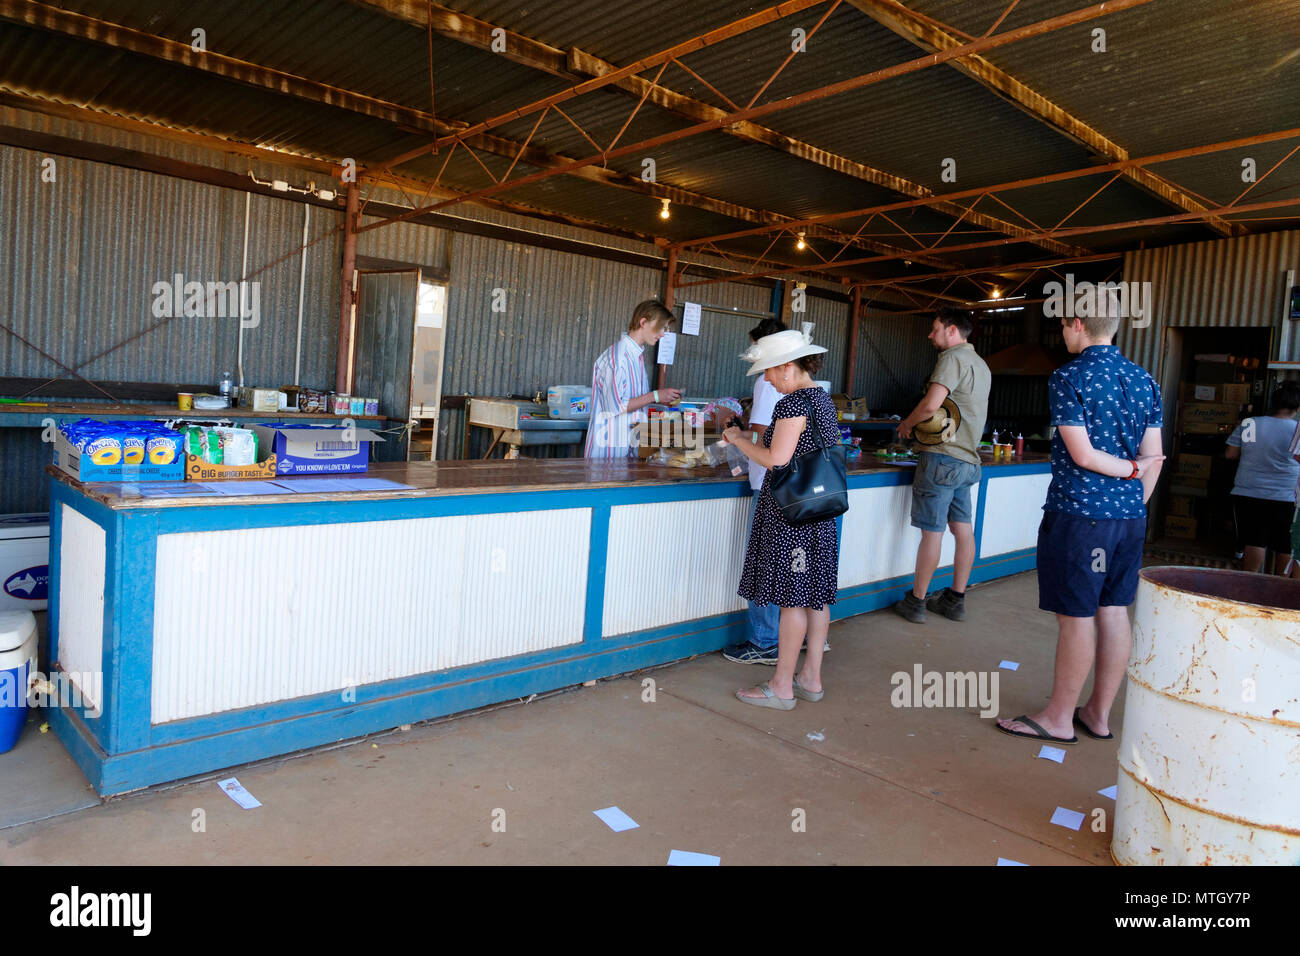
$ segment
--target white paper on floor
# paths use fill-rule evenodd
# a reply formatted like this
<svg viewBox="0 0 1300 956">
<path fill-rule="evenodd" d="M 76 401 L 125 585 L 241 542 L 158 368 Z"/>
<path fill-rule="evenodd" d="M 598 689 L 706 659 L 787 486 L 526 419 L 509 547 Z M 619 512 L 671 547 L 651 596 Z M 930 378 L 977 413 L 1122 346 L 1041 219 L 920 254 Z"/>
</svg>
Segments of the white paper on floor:
<svg viewBox="0 0 1300 956">
<path fill-rule="evenodd" d="M 1114 784 L 1098 791 L 1097 792 L 1101 795 L 1105 796 L 1113 800 L 1117 799 L 1117 785 Z"/>
<path fill-rule="evenodd" d="M 672 866 L 720 866 L 720 857 L 707 854 L 688 851 L 682 851 L 674 849 L 670 853 L 667 865 Z"/>
<path fill-rule="evenodd" d="M 1083 813 L 1058 806 L 1055 810 L 1050 821 L 1053 824 L 1077 831 L 1080 827 L 1084 819 Z"/>
<path fill-rule="evenodd" d="M 820 731 L 816 732 L 811 732 L 805 735 L 811 742 L 824 742 L 825 738 L 824 731 Z"/>
<path fill-rule="evenodd" d="M 1063 763 L 1066 753 L 1063 749 L 1046 745 L 1042 745 L 1037 757 L 1054 761 L 1059 764 Z"/>
<path fill-rule="evenodd" d="M 1028 866 L 1028 864 L 1000 857 L 997 860 L 997 866 Z"/>
<path fill-rule="evenodd" d="M 999 665 L 999 668 L 1014 671 L 1018 670 L 1019 663 L 1017 662 L 1006 660 L 1002 660 Z"/>
<path fill-rule="evenodd" d="M 592 812 L 615 832 L 621 832 L 630 829 L 639 828 L 639 825 L 617 806 L 612 806 Z"/>
<path fill-rule="evenodd" d="M 245 789 L 236 778 L 232 777 L 218 782 L 218 786 L 240 806 L 245 809 L 253 809 L 263 805 Z"/>
</svg>

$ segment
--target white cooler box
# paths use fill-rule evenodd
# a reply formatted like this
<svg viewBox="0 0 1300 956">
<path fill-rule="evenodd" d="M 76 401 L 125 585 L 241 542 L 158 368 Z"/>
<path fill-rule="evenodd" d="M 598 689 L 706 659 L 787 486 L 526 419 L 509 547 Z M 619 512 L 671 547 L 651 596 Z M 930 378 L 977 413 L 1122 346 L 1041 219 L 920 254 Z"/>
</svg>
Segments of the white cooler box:
<svg viewBox="0 0 1300 956">
<path fill-rule="evenodd" d="M 49 518 L 47 513 L 0 515 L 0 609 L 13 608 L 32 610 L 46 610 L 49 581 Z"/>
</svg>

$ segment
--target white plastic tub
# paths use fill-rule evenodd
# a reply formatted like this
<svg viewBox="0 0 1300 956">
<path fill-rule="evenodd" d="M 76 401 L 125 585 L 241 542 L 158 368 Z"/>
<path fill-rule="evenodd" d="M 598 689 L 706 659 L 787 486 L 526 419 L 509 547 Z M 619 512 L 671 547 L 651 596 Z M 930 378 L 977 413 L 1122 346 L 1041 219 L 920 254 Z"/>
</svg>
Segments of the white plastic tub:
<svg viewBox="0 0 1300 956">
<path fill-rule="evenodd" d="M 586 420 L 590 418 L 591 410 L 592 388 L 588 386 L 572 385 L 559 385 L 549 387 L 547 393 L 547 404 L 550 418 L 572 420 Z"/>
</svg>

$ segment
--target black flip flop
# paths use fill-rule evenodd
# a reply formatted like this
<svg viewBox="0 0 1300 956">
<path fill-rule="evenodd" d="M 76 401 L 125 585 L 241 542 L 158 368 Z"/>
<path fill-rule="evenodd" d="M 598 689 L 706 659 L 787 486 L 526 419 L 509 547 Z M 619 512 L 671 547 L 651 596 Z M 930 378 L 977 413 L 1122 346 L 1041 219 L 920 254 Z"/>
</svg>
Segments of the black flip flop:
<svg viewBox="0 0 1300 956">
<path fill-rule="evenodd" d="M 1076 708 L 1074 715 L 1074 724 L 1088 736 L 1093 739 L 1100 740 L 1114 740 L 1113 732 L 1105 735 L 1098 735 L 1091 730 L 1081 719 L 1079 715 L 1079 708 Z"/>
<path fill-rule="evenodd" d="M 1065 744 L 1078 744 L 1078 737 L 1064 738 L 1056 737 L 1049 734 L 1040 726 L 1026 716 L 1022 715 L 1012 719 L 1035 729 L 1036 733 L 1028 733 L 1021 731 L 1015 731 L 1004 728 L 1000 723 L 995 723 L 995 727 L 1001 732 L 1008 735 L 1027 738 L 1041 741 Z"/>
</svg>

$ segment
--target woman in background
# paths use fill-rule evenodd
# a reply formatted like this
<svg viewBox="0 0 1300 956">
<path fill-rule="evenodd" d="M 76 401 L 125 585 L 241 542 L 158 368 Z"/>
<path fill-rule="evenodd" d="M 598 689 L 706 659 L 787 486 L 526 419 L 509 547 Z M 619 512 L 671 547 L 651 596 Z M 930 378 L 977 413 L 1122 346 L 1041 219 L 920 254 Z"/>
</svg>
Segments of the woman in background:
<svg viewBox="0 0 1300 956">
<path fill-rule="evenodd" d="M 1274 574 L 1286 575 L 1292 554 L 1291 531 L 1300 476 L 1300 464 L 1291 450 L 1297 427 L 1296 414 L 1300 406 L 1300 387 L 1289 383 L 1278 388 L 1271 400 L 1272 415 L 1249 418 L 1241 422 L 1227 440 L 1226 458 L 1240 461 L 1231 497 L 1238 535 L 1244 550 L 1243 571 L 1258 572 L 1264 570 L 1266 549 L 1274 552 Z"/>
</svg>

